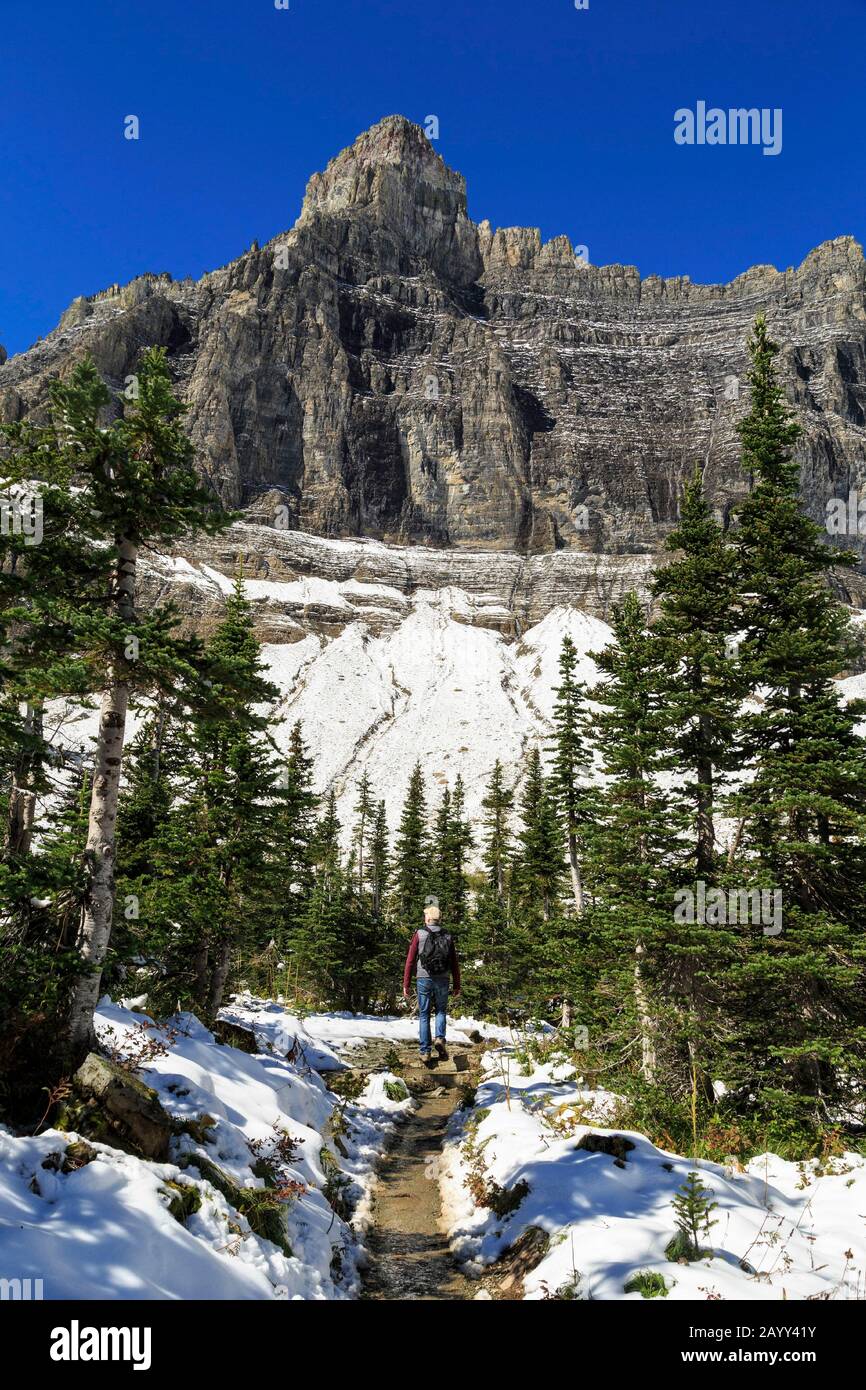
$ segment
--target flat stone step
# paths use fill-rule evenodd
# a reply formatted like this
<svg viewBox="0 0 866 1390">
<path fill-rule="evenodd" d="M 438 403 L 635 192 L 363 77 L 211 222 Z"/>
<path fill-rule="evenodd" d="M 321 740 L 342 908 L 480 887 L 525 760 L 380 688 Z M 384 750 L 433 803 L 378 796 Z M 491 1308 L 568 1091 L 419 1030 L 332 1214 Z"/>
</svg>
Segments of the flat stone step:
<svg viewBox="0 0 866 1390">
<path fill-rule="evenodd" d="M 467 1056 L 461 1053 L 456 1053 L 451 1055 L 447 1061 L 442 1061 L 434 1057 L 432 1065 L 424 1065 L 416 1055 L 406 1059 L 404 1064 L 407 1070 L 417 1073 L 428 1074 L 432 1076 L 442 1076 L 468 1072 L 469 1064 Z"/>
<path fill-rule="evenodd" d="M 429 1094 L 429 1087 L 435 1095 L 437 1090 L 454 1089 L 465 1083 L 463 1073 L 445 1073 L 433 1071 L 429 1072 L 423 1067 L 415 1071 L 411 1071 L 406 1078 L 410 1088 L 418 1087 L 425 1094 Z"/>
</svg>

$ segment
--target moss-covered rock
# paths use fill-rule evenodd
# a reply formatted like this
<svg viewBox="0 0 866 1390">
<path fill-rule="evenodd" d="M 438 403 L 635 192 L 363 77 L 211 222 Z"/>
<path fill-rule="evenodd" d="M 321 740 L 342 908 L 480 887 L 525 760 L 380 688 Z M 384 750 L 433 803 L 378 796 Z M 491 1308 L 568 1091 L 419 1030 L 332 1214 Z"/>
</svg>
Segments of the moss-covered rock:
<svg viewBox="0 0 866 1390">
<path fill-rule="evenodd" d="M 190 1119 L 174 1120 L 175 1134 L 189 1134 L 198 1144 L 204 1144 L 208 1142 L 209 1135 L 208 1131 L 214 1128 L 217 1122 L 214 1117 L 206 1113 Z"/>
<path fill-rule="evenodd" d="M 201 1196 L 199 1190 L 190 1183 L 180 1183 L 173 1181 L 166 1181 L 159 1190 L 167 1199 L 168 1210 L 175 1219 L 182 1225 L 189 1216 L 201 1209 Z"/>
<path fill-rule="evenodd" d="M 76 1131 L 140 1157 L 161 1161 L 167 1158 L 170 1139 L 174 1130 L 172 1119 L 163 1108 L 155 1092 L 137 1077 L 116 1063 L 95 1053 L 90 1053 L 72 1078 L 73 1090 L 56 1121 L 57 1128 Z"/>
<path fill-rule="evenodd" d="M 212 1028 L 214 1036 L 219 1042 L 250 1054 L 256 1054 L 261 1050 L 255 1034 L 252 1030 L 241 1025 L 221 1019 L 217 1019 Z"/>
<path fill-rule="evenodd" d="M 204 1155 L 194 1153 L 183 1156 L 182 1167 L 193 1166 L 197 1167 L 202 1177 L 224 1196 L 229 1205 L 246 1218 L 255 1234 L 270 1241 L 291 1258 L 292 1250 L 285 1230 L 284 1219 L 285 1205 L 271 1188 L 243 1188 L 215 1163 Z"/>
<path fill-rule="evenodd" d="M 55 1151 L 48 1154 L 41 1164 L 42 1169 L 67 1173 L 74 1172 L 92 1162 L 97 1156 L 97 1150 L 85 1140 L 79 1140 L 68 1144 L 63 1152 Z"/>
</svg>

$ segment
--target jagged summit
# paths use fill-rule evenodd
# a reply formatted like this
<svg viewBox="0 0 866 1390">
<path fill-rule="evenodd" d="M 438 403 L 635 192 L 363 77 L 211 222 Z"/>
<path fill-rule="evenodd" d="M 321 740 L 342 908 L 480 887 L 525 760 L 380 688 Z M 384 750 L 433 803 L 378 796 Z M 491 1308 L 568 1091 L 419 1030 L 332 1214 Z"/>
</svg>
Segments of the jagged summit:
<svg viewBox="0 0 866 1390">
<path fill-rule="evenodd" d="M 331 160 L 324 171 L 310 178 L 297 228 L 324 221 L 332 224 L 332 232 L 348 220 L 361 218 L 376 237 L 378 254 L 396 267 L 404 263 L 406 254 L 425 260 L 433 270 L 457 284 L 471 284 L 482 272 L 476 228 L 467 218 L 465 179 L 450 168 L 432 146 L 421 128 L 401 116 L 389 116 L 358 136 L 354 143 Z"/>
<path fill-rule="evenodd" d="M 384 118 L 360 134 L 353 143 L 331 159 L 324 172 L 312 174 L 308 185 L 301 217 L 314 211 L 340 211 L 347 208 L 368 206 L 379 180 L 385 171 L 391 171 L 401 180 L 411 184 L 422 184 L 445 190 L 453 196 L 456 210 L 466 214 L 466 186 L 464 177 L 450 168 L 434 148 L 422 128 L 400 115 L 392 115 Z"/>
</svg>

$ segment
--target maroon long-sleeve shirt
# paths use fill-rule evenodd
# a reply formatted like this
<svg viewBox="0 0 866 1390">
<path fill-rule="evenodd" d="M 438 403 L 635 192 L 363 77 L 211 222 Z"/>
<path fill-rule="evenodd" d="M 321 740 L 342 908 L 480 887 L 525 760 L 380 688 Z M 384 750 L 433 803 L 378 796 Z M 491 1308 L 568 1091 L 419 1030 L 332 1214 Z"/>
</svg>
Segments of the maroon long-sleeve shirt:
<svg viewBox="0 0 866 1390">
<path fill-rule="evenodd" d="M 404 993 L 409 991 L 412 973 L 418 960 L 419 950 L 419 931 L 415 931 L 408 952 L 404 970 L 403 985 Z M 453 935 L 450 940 L 450 958 L 449 965 L 454 992 L 459 991 L 461 981 L 459 963 Z M 426 927 L 420 930 L 428 930 Z"/>
</svg>

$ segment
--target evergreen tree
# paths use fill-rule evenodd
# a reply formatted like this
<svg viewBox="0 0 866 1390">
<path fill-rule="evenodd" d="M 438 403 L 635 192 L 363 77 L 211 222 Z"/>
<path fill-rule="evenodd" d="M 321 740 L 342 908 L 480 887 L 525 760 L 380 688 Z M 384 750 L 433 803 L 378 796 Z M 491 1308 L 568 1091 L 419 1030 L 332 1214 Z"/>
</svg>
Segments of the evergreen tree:
<svg viewBox="0 0 866 1390">
<path fill-rule="evenodd" d="M 174 777 L 184 756 L 168 706 L 162 702 L 149 714 L 124 754 L 124 783 L 118 803 L 115 925 L 112 934 L 112 953 L 122 961 L 132 958 L 151 960 L 159 973 L 168 974 L 166 945 L 175 929 L 170 923 L 170 895 L 160 894 L 161 881 L 156 874 L 155 866 L 171 814 L 175 793 Z M 185 991 L 176 988 L 173 997 L 177 1000 Z M 158 907 L 167 900 L 168 915 Z M 163 857 L 159 867 L 167 868 Z"/>
<path fill-rule="evenodd" d="M 739 761 L 735 733 L 743 682 L 732 641 L 737 625 L 738 588 L 735 552 L 715 520 L 704 497 L 701 471 L 698 467 L 684 489 L 678 526 L 666 540 L 666 549 L 676 557 L 657 572 L 652 590 L 660 602 L 660 613 L 653 626 L 654 635 L 662 642 L 665 665 L 662 675 L 661 705 L 669 746 L 685 776 L 677 779 L 675 794 L 693 824 L 695 878 L 714 884 L 717 864 L 715 812 L 722 779 Z"/>
<path fill-rule="evenodd" d="M 452 883 L 451 842 L 452 824 L 451 819 L 451 792 L 447 785 L 443 789 L 441 800 L 434 818 L 431 840 L 431 870 L 429 880 L 429 885 L 439 898 L 440 910 L 446 912 Z"/>
<path fill-rule="evenodd" d="M 399 927 L 405 935 L 418 922 L 431 876 L 429 837 L 426 822 L 426 802 L 424 782 L 420 763 L 416 763 L 411 775 L 395 842 L 392 867 L 392 885 L 393 909 Z"/>
<path fill-rule="evenodd" d="M 124 786 L 120 796 L 118 818 L 118 877 L 135 879 L 146 875 L 149 871 L 152 842 L 170 813 L 174 794 L 172 775 L 177 775 L 183 755 L 179 748 L 177 731 L 167 705 L 161 702 L 145 720 L 125 751 Z"/>
<path fill-rule="evenodd" d="M 389 860 L 389 836 L 385 802 L 380 800 L 376 806 L 366 868 L 367 880 L 370 888 L 373 916 L 379 920 L 382 916 L 387 893 L 390 867 Z"/>
<path fill-rule="evenodd" d="M 150 958 L 158 972 L 151 988 L 158 993 L 160 977 L 169 981 L 172 995 L 208 1017 L 218 1012 L 233 957 L 256 965 L 281 920 L 285 887 L 280 836 L 281 789 L 266 718 L 258 708 L 276 696 L 276 689 L 264 679 L 250 608 L 240 577 L 226 603 L 226 614 L 209 641 L 201 663 L 209 673 L 205 699 L 191 704 L 181 698 L 157 708 L 127 753 L 126 784 L 120 799 L 118 882 L 125 917 L 115 939 L 118 950 Z"/>
<path fill-rule="evenodd" d="M 82 961 L 81 975 L 71 993 L 68 1029 L 59 1031 L 73 1057 L 89 1046 L 102 969 L 111 938 L 114 888 L 115 828 L 127 710 L 132 690 L 174 690 L 179 683 L 197 680 L 195 661 L 200 645 L 176 636 L 177 616 L 169 605 L 142 613 L 135 609 L 135 580 L 138 551 L 145 545 L 167 546 L 199 529 L 218 530 L 227 520 L 213 497 L 202 490 L 192 465 L 192 446 L 180 426 L 181 405 L 173 395 L 164 354 L 155 350 L 143 355 L 135 402 L 122 401 L 124 416 L 105 425 L 112 398 L 91 361 L 78 364 L 65 382 L 51 383 L 51 424 L 38 427 L 25 425 L 5 431 L 4 473 L 13 480 L 46 479 L 57 508 L 50 545 L 36 546 L 4 584 L 4 624 L 24 618 L 10 664 L 13 681 L 43 698 L 51 684 L 70 694 L 101 687 L 102 695 L 85 857 L 88 879 L 78 943 Z M 38 643 L 45 672 L 43 680 L 32 679 Z M 10 730 L 20 747 L 22 730 Z M 66 563 L 66 594 L 60 580 Z M 56 533 L 58 519 L 63 521 L 63 536 Z"/>
<path fill-rule="evenodd" d="M 506 876 L 510 861 L 511 835 L 509 820 L 514 801 L 513 792 L 505 786 L 501 761 L 496 759 L 487 791 L 482 801 L 484 813 L 484 864 L 490 886 L 499 905 L 504 905 L 506 893 Z"/>
<path fill-rule="evenodd" d="M 297 951 L 304 977 L 317 999 L 337 998 L 345 980 L 347 962 L 351 963 L 351 944 L 346 938 L 347 907 L 351 885 L 343 868 L 340 846 L 341 828 L 337 813 L 335 795 L 332 789 L 325 800 L 312 845 L 314 880 L 304 920 L 297 934 Z"/>
<path fill-rule="evenodd" d="M 641 1046 L 641 1073 L 646 1081 L 656 1080 L 663 985 L 658 979 L 667 966 L 665 947 L 672 923 L 676 866 L 681 855 L 676 814 L 659 776 L 671 767 L 659 697 L 663 668 L 663 648 L 648 630 L 637 596 L 632 593 L 613 612 L 613 642 L 595 658 L 604 677 L 591 695 L 603 708 L 596 722 L 607 782 L 599 823 L 593 835 L 590 872 L 600 905 L 594 921 L 611 980 L 619 978 L 626 1001 L 625 984 L 631 975 L 633 1010 L 620 1016 L 620 1028 L 633 1016 Z"/>
<path fill-rule="evenodd" d="M 390 866 L 389 834 L 384 800 L 376 804 L 366 868 L 372 928 L 377 948 L 377 984 L 386 1012 L 393 1013 L 395 1009 L 405 949 L 405 939 L 396 921 L 388 909 L 388 891 L 391 871 Z"/>
<path fill-rule="evenodd" d="M 692 893 L 696 903 L 705 901 L 706 890 L 726 881 L 726 866 L 716 843 L 716 830 L 719 796 L 725 790 L 728 774 L 739 768 L 742 760 L 736 733 L 739 708 L 745 688 L 732 637 L 738 626 L 738 583 L 736 553 L 713 516 L 705 498 L 700 468 L 696 468 L 683 493 L 678 524 L 665 543 L 674 558 L 657 572 L 652 590 L 661 603 L 652 631 L 661 653 L 659 720 L 676 771 L 669 793 L 693 848 L 683 852 L 679 882 Z M 665 989 L 676 1023 L 666 1030 L 671 1048 L 679 1038 L 688 1054 L 688 1068 L 706 1099 L 712 1101 L 712 1060 L 718 1049 L 726 975 L 736 943 L 725 921 L 702 921 L 692 912 L 692 921 L 674 919 L 675 930 L 668 942 L 669 970 Z M 686 1067 L 681 1065 L 677 1081 L 686 1085 Z"/>
<path fill-rule="evenodd" d="M 291 729 L 287 754 L 279 783 L 281 790 L 275 813 L 273 830 L 275 875 L 274 930 L 282 953 L 291 950 L 292 936 L 304 916 L 313 884 L 312 846 L 315 832 L 318 799 L 313 789 L 313 761 L 303 738 L 300 722 L 296 722 Z"/>
<path fill-rule="evenodd" d="M 561 828 L 558 818 L 554 790 L 545 780 L 539 748 L 535 746 L 529 753 L 520 805 L 522 823 L 514 861 L 514 883 L 520 903 L 532 916 L 538 910 L 546 923 L 552 918 L 564 876 L 564 859 Z"/>
<path fill-rule="evenodd" d="M 786 406 L 774 369 L 778 349 L 759 315 L 750 344 L 751 409 L 740 425 L 744 464 L 752 489 L 740 508 L 736 543 L 744 591 L 740 656 L 754 698 L 743 714 L 741 736 L 752 775 L 732 802 L 743 823 L 737 868 L 750 886 L 756 882 L 781 893 L 784 921 L 759 933 L 751 926 L 744 931 L 745 960 L 739 977 L 744 1083 L 776 1114 L 786 1107 L 821 1124 L 829 1104 L 861 1087 L 866 1063 L 862 920 L 866 897 L 866 868 L 862 832 L 866 795 L 866 749 L 854 730 L 865 709 L 862 701 L 845 705 L 832 679 L 848 667 L 857 653 L 846 613 L 827 584 L 833 569 L 851 567 L 856 557 L 828 546 L 818 526 L 802 512 L 798 494 L 798 468 L 791 452 L 800 431 Z"/>
<path fill-rule="evenodd" d="M 458 930 L 463 926 L 468 908 L 467 864 L 474 846 L 474 838 L 465 808 L 465 788 L 462 777 L 458 772 L 451 801 L 451 822 L 449 840 L 449 860 L 451 867 L 451 881 L 448 908 L 448 920 L 453 930 Z"/>
<path fill-rule="evenodd" d="M 353 840 L 356 858 L 358 891 L 362 893 L 365 881 L 365 854 L 375 812 L 375 808 L 368 774 L 364 771 L 358 783 L 358 793 L 355 808 L 356 825 Z"/>
<path fill-rule="evenodd" d="M 182 810 L 208 834 L 212 847 L 201 868 L 216 878 L 224 907 L 195 946 L 198 1003 L 213 1016 L 220 1007 L 234 949 L 259 950 L 268 943 L 271 924 L 268 900 L 282 886 L 277 875 L 278 855 L 275 845 L 275 802 L 279 797 L 279 770 L 267 737 L 268 719 L 256 708 L 277 697 L 278 690 L 265 679 L 250 608 L 240 575 L 226 603 L 225 615 L 207 645 L 206 654 L 214 676 L 211 709 L 192 713 L 189 731 L 191 757 L 186 771 L 188 804 Z"/>
<path fill-rule="evenodd" d="M 553 714 L 554 735 L 550 785 L 565 832 L 567 852 L 575 909 L 578 914 L 583 912 L 584 892 L 581 862 L 585 846 L 581 843 L 584 830 L 593 820 L 597 797 L 596 789 L 591 789 L 588 780 L 591 769 L 591 758 L 584 731 L 585 715 L 583 686 L 576 680 L 577 652 L 571 637 L 565 636 L 559 661 L 560 684 L 555 688 L 556 697 Z"/>
<path fill-rule="evenodd" d="M 712 1213 L 719 1205 L 712 1199 L 710 1190 L 704 1187 L 698 1172 L 690 1171 L 685 1181 L 672 1199 L 679 1239 L 675 1240 L 674 1249 L 669 1249 L 669 1258 L 678 1258 L 693 1262 L 702 1256 L 702 1241 L 710 1236 L 712 1226 L 718 1223 L 712 1217 Z"/>
<path fill-rule="evenodd" d="M 510 819 L 514 799 L 512 791 L 505 785 L 502 763 L 496 760 L 482 804 L 482 858 L 484 873 L 468 926 L 463 975 L 463 993 L 469 1009 L 483 1015 L 490 1011 L 504 1014 L 516 980 L 513 959 L 518 953 L 512 940 L 510 913 L 510 867 L 512 855 L 512 835 Z"/>
<path fill-rule="evenodd" d="M 465 919 L 467 896 L 466 863 L 472 844 L 472 836 L 465 814 L 465 791 L 462 779 L 458 774 L 453 794 L 446 785 L 435 819 L 431 845 L 432 868 L 430 884 L 438 896 L 443 919 L 449 930 L 458 930 Z"/>
<path fill-rule="evenodd" d="M 91 531 L 81 529 L 79 495 L 69 458 L 62 456 L 54 426 L 22 422 L 0 426 L 0 500 L 5 524 L 0 529 L 0 948 L 4 962 L 0 978 L 0 1071 L 6 1072 L 5 1098 L 26 1113 L 41 1101 L 41 1084 L 54 1080 L 64 1064 L 64 1018 L 80 965 L 75 946 L 77 924 L 70 930 L 70 912 L 80 911 L 83 898 L 81 863 L 69 866 L 61 848 L 51 864 L 45 861 L 46 825 L 37 819 L 39 802 L 50 796 L 62 798 L 61 817 L 71 824 L 81 785 L 80 769 L 71 769 L 71 785 L 65 787 L 61 761 L 43 731 L 43 711 L 49 698 L 70 694 L 85 702 L 94 681 L 78 626 L 78 611 L 101 600 L 104 564 L 94 548 Z M 60 821 L 55 816 L 50 834 L 63 839 Z"/>
</svg>

